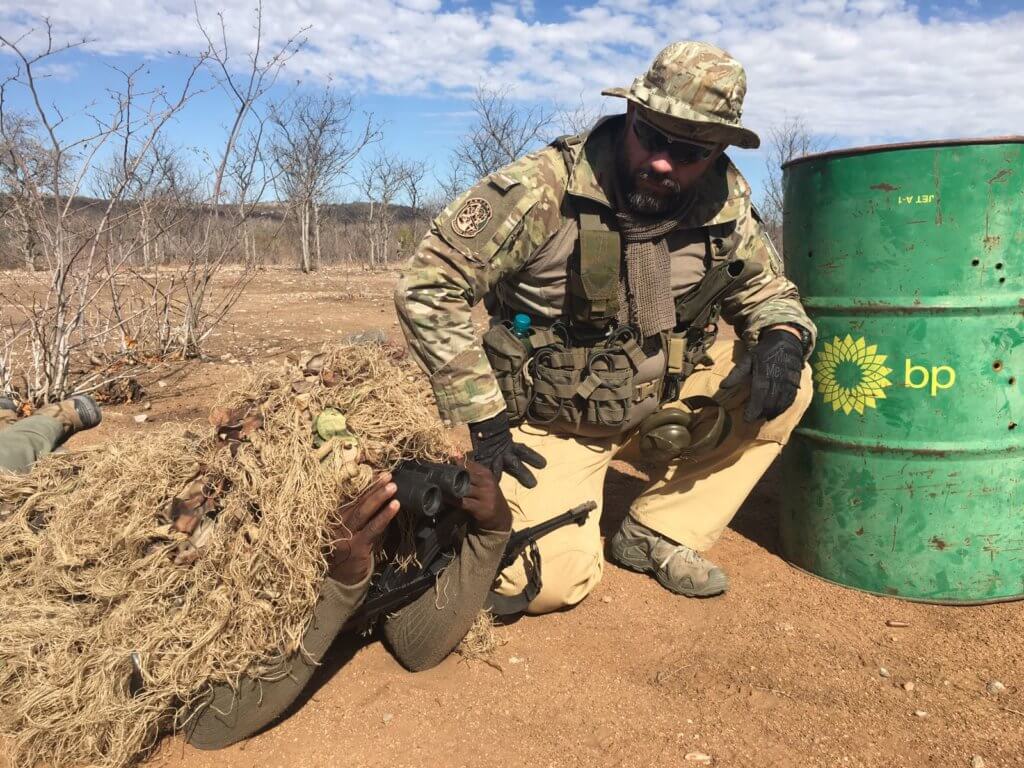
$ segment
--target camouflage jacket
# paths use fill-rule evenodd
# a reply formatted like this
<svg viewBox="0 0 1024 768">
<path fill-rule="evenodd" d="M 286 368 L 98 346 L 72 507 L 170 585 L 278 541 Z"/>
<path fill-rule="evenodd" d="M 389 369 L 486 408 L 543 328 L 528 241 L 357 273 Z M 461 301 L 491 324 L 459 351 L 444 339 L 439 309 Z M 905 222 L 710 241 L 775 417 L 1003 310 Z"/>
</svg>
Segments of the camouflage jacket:
<svg viewBox="0 0 1024 768">
<path fill-rule="evenodd" d="M 505 404 L 472 323 L 470 308 L 484 298 L 490 315 L 504 319 L 522 311 L 541 323 L 565 317 L 567 296 L 567 264 L 578 239 L 577 198 L 611 208 L 615 154 L 622 117 L 613 117 L 600 122 L 593 131 L 569 141 L 572 159 L 567 163 L 560 147 L 550 146 L 524 157 L 487 177 L 446 208 L 436 219 L 403 272 L 395 292 L 397 312 L 411 352 L 430 377 L 441 416 L 448 424 L 478 422 L 504 411 Z M 667 235 L 672 264 L 671 276 L 673 296 L 683 295 L 699 283 L 710 263 L 736 258 L 752 259 L 763 265 L 763 272 L 733 290 L 723 301 L 722 316 L 738 330 L 749 345 L 755 344 L 761 329 L 777 323 L 795 323 L 814 333 L 815 329 L 800 304 L 797 288 L 784 276 L 782 263 L 751 206 L 749 185 L 725 155 L 694 188 L 690 213 L 677 229 Z"/>
</svg>

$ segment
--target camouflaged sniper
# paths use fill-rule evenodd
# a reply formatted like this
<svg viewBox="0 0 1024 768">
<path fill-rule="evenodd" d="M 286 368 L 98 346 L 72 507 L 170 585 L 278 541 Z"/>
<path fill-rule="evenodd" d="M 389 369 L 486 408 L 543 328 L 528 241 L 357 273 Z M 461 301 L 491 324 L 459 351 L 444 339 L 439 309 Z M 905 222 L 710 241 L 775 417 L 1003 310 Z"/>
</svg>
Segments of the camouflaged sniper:
<svg viewBox="0 0 1024 768">
<path fill-rule="evenodd" d="M 568 142 L 568 154 L 553 145 L 526 156 L 482 180 L 439 214 L 404 271 L 395 293 L 397 311 L 412 354 L 429 375 L 442 419 L 449 423 L 477 422 L 504 411 L 505 402 L 471 319 L 471 307 L 483 299 L 491 316 L 502 320 L 523 311 L 540 325 L 564 318 L 568 310 L 567 266 L 581 234 L 577 211 L 580 207 L 613 209 L 615 158 L 625 118 L 615 115 Z M 670 279 L 674 299 L 686 294 L 700 282 L 708 267 L 735 258 L 750 259 L 764 268 L 723 298 L 722 314 L 752 345 L 764 327 L 791 321 L 813 332 L 814 327 L 801 306 L 797 289 L 784 275 L 782 264 L 751 205 L 749 185 L 728 158 L 724 156 L 689 192 L 690 207 L 677 229 L 666 236 L 672 257 Z M 671 120 L 677 136 L 712 131 L 716 140 L 757 147 L 757 137 L 738 123 L 745 84 L 742 68 L 719 49 L 700 43 L 676 43 L 665 49 L 647 74 L 621 95 L 651 110 L 660 110 L 659 121 Z M 689 107 L 677 94 L 680 90 L 692 100 Z"/>
</svg>

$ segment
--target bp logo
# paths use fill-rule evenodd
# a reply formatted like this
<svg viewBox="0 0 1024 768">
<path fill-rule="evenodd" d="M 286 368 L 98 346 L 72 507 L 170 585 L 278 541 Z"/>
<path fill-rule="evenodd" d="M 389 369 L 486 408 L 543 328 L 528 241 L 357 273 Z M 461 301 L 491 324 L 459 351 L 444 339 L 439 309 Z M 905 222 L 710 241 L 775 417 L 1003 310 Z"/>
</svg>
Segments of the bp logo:
<svg viewBox="0 0 1024 768">
<path fill-rule="evenodd" d="M 877 345 L 869 345 L 863 337 L 854 339 L 848 334 L 843 340 L 835 336 L 832 341 L 824 344 L 814 368 L 814 378 L 818 390 L 823 396 L 826 404 L 830 404 L 834 411 L 842 410 L 848 416 L 853 410 L 862 415 L 866 408 L 876 408 L 877 400 L 886 398 L 885 389 L 893 384 L 887 377 L 894 371 L 884 365 L 888 356 L 877 354 Z"/>
</svg>

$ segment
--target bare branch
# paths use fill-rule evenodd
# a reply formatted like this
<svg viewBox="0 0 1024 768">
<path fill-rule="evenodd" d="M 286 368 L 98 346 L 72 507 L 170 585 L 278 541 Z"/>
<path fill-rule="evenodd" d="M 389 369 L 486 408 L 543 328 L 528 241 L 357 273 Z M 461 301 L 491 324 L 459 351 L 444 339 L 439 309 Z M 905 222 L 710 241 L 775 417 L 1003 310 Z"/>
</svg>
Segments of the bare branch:
<svg viewBox="0 0 1024 768">
<path fill-rule="evenodd" d="M 477 120 L 453 152 L 458 163 L 476 178 L 483 177 L 514 161 L 532 147 L 547 139 L 555 121 L 555 115 L 542 107 L 518 105 L 514 102 L 509 88 L 494 90 L 479 85 L 474 93 L 473 108 Z"/>
<path fill-rule="evenodd" d="M 825 150 L 831 143 L 832 139 L 818 136 L 812 133 L 801 116 L 787 114 L 781 122 L 768 128 L 767 135 L 765 165 L 766 169 L 765 188 L 759 209 L 767 231 L 778 250 L 782 252 L 783 199 L 784 195 L 782 166 L 794 159 Z"/>
</svg>

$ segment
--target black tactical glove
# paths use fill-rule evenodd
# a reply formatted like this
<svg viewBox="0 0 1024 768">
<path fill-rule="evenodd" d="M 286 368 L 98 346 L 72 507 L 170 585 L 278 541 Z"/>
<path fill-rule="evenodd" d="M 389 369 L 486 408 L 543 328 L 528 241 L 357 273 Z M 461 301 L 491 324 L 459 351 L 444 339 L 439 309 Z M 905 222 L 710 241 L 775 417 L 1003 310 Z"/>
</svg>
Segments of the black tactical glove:
<svg viewBox="0 0 1024 768">
<path fill-rule="evenodd" d="M 800 383 L 803 366 L 803 346 L 800 339 L 790 332 L 782 329 L 762 331 L 758 342 L 750 352 L 749 359 L 751 378 L 751 392 L 744 414 L 744 421 L 751 422 L 761 419 L 770 420 L 785 412 L 794 402 Z"/>
<path fill-rule="evenodd" d="M 490 469 L 499 481 L 503 471 L 508 473 L 526 488 L 534 488 L 538 481 L 524 463 L 539 469 L 546 467 L 546 460 L 537 452 L 513 441 L 508 415 L 504 412 L 489 419 L 469 425 L 473 449 L 474 460 Z"/>
</svg>

